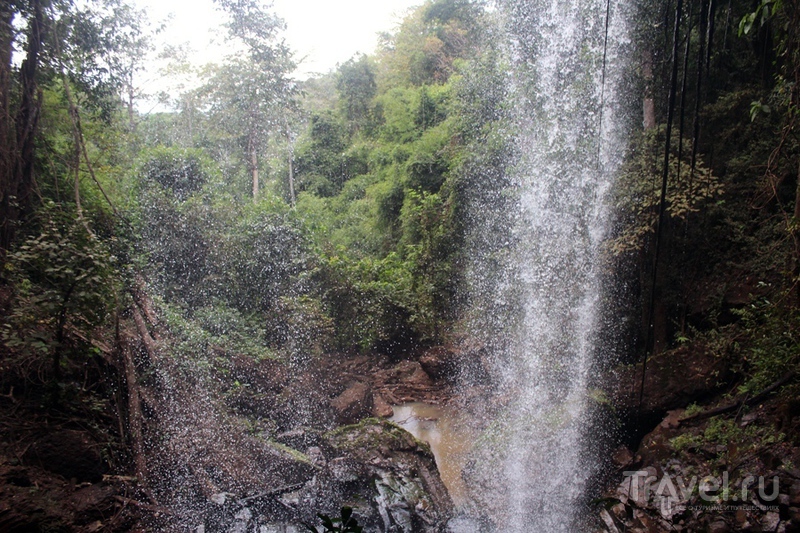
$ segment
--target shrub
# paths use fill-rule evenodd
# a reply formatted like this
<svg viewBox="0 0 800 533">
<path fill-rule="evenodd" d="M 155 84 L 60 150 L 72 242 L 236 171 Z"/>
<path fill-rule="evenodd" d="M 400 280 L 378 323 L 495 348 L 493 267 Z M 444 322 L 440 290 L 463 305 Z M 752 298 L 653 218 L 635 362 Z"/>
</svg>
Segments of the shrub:
<svg viewBox="0 0 800 533">
<path fill-rule="evenodd" d="M 14 305 L 3 326 L 2 336 L 4 343 L 22 356 L 23 360 L 40 367 L 49 355 L 52 363 L 52 376 L 54 380 L 60 379 L 68 337 L 75 343 L 85 346 L 90 338 L 93 329 L 104 321 L 115 300 L 115 271 L 112 257 L 105 246 L 79 222 L 56 210 L 55 205 L 50 202 L 41 212 L 41 231 L 24 240 L 7 258 L 5 273 L 14 288 Z"/>
</svg>

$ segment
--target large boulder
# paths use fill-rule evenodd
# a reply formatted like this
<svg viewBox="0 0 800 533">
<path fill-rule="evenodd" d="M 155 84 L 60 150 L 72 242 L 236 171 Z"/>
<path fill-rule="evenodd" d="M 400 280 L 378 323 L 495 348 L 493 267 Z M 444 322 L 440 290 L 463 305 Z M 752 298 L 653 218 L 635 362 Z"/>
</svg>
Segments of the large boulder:
<svg viewBox="0 0 800 533">
<path fill-rule="evenodd" d="M 446 379 L 455 375 L 458 370 L 458 363 L 459 355 L 456 351 L 445 346 L 435 346 L 423 352 L 419 359 L 419 363 L 424 371 L 429 375 L 435 379 Z"/>
<path fill-rule="evenodd" d="M 357 522 L 368 532 L 389 531 L 399 533 L 431 533 L 443 531 L 452 512 L 452 503 L 436 467 L 435 461 L 429 447 L 398 426 L 382 419 L 368 418 L 357 424 L 340 427 L 323 435 L 319 447 L 309 448 L 303 455 L 313 460 L 317 470 L 303 480 L 292 479 L 282 483 L 265 483 L 261 490 L 244 495 L 223 492 L 213 496 L 212 512 L 207 512 L 203 526 L 206 531 L 298 531 L 304 530 L 303 523 L 319 525 L 318 513 L 337 518 L 342 507 L 352 507 Z"/>
<path fill-rule="evenodd" d="M 373 407 L 373 398 L 371 388 L 367 383 L 361 382 L 354 382 L 343 392 L 331 401 L 331 406 L 335 412 L 336 419 L 339 424 L 352 424 L 371 415 Z"/>
<path fill-rule="evenodd" d="M 329 463 L 336 466 L 330 472 L 334 493 L 344 494 L 347 499 L 341 504 L 352 506 L 367 530 L 394 531 L 407 533 L 440 531 L 452 512 L 452 501 L 439 475 L 433 455 L 428 445 L 416 439 L 405 430 L 387 421 L 373 418 L 363 420 L 360 424 L 342 427 L 328 434 L 326 440 L 333 452 L 340 456 Z"/>
</svg>

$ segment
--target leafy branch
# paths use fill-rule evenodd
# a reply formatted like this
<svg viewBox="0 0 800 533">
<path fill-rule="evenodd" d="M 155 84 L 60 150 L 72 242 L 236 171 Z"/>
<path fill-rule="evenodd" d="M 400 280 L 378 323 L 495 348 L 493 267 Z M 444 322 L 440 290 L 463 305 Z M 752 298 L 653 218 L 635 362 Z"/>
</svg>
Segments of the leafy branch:
<svg viewBox="0 0 800 533">
<path fill-rule="evenodd" d="M 324 529 L 321 530 L 314 526 L 304 523 L 305 527 L 312 533 L 362 533 L 363 527 L 358 525 L 357 521 L 353 516 L 353 510 L 349 507 L 341 507 L 341 518 L 330 518 L 329 516 L 322 514 L 317 515 L 322 522 Z"/>
</svg>

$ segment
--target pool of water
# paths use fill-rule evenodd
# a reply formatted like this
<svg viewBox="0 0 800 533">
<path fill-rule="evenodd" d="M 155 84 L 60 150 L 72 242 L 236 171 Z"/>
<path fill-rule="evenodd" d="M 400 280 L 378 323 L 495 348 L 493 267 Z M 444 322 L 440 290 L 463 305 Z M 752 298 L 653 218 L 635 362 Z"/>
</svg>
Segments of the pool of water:
<svg viewBox="0 0 800 533">
<path fill-rule="evenodd" d="M 467 421 L 455 409 L 423 403 L 409 403 L 393 407 L 395 413 L 389 420 L 407 430 L 418 439 L 429 444 L 434 455 L 440 475 L 456 507 L 464 505 L 467 499 L 466 486 L 461 474 L 475 435 Z"/>
</svg>

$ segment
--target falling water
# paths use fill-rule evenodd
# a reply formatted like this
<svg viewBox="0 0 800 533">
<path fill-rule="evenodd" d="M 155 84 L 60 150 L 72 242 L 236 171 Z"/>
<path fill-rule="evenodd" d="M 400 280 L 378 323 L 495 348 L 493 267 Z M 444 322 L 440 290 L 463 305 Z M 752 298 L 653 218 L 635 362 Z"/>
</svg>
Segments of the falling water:
<svg viewBox="0 0 800 533">
<path fill-rule="evenodd" d="M 492 259 L 505 252 L 505 266 L 486 266 L 490 254 L 478 252 L 473 279 L 493 277 L 494 309 L 509 305 L 515 310 L 502 334 L 508 337 L 494 353 L 496 400 L 504 407 L 484 434 L 483 471 L 473 477 L 484 493 L 482 503 L 501 531 L 580 531 L 580 506 L 588 479 L 596 467 L 587 457 L 597 435 L 587 435 L 589 373 L 598 354 L 598 319 L 601 297 L 601 252 L 611 219 L 607 198 L 626 143 L 625 92 L 627 39 L 625 6 L 604 0 L 507 0 L 500 8 L 510 66 L 507 82 L 513 132 L 508 135 L 515 155 L 507 170 L 507 187 L 498 194 L 515 196 L 514 212 L 504 214 L 511 219 L 506 250 L 492 250 Z"/>
</svg>

